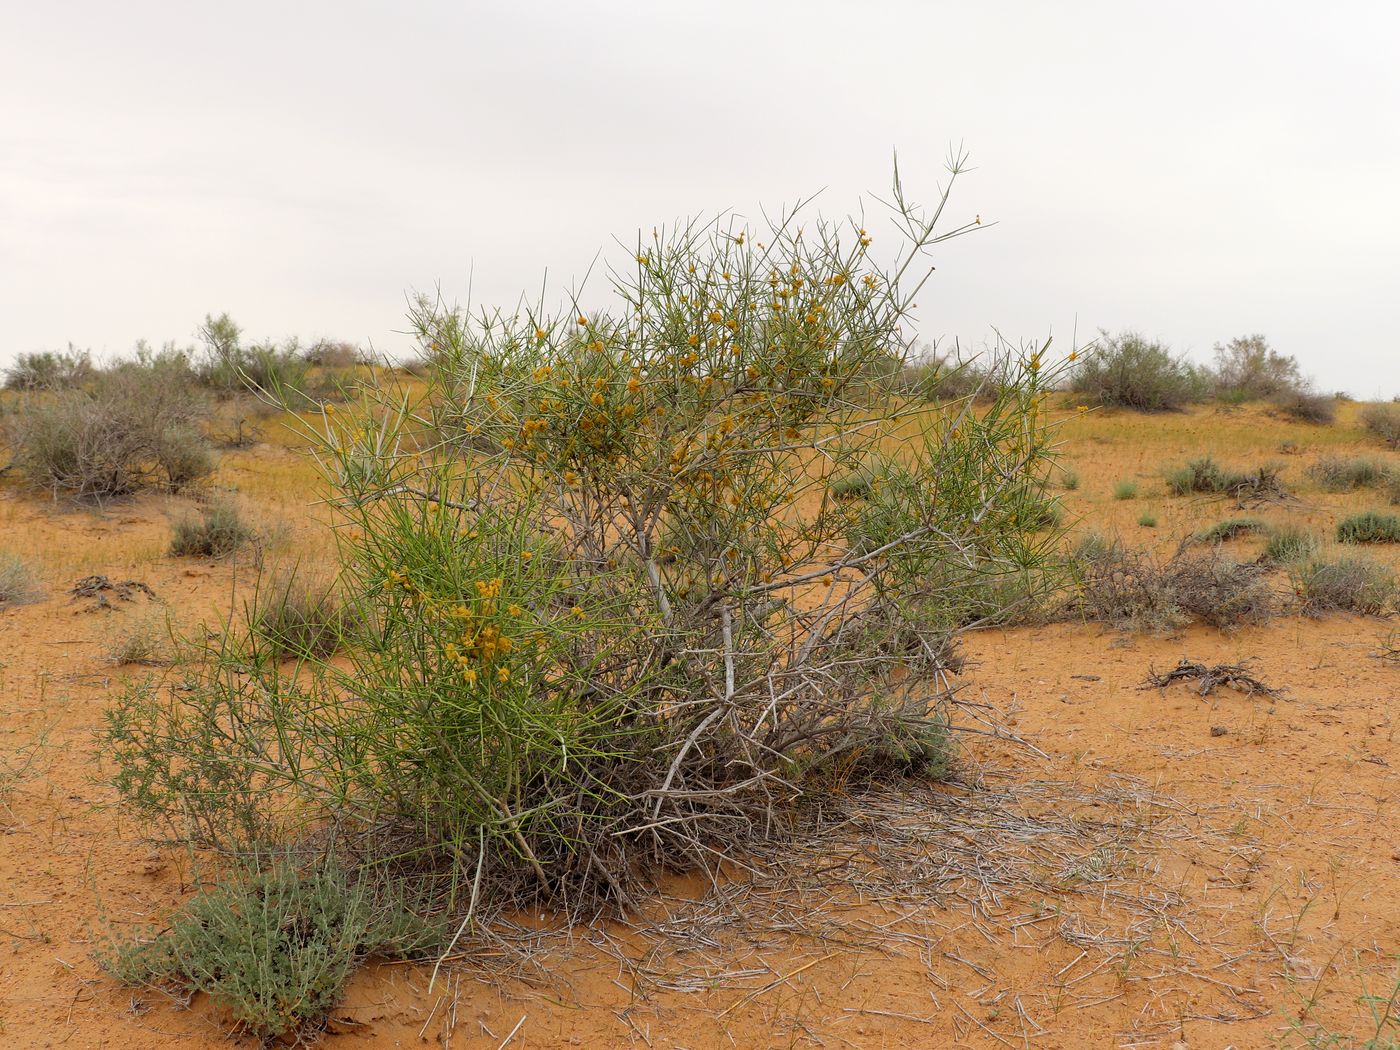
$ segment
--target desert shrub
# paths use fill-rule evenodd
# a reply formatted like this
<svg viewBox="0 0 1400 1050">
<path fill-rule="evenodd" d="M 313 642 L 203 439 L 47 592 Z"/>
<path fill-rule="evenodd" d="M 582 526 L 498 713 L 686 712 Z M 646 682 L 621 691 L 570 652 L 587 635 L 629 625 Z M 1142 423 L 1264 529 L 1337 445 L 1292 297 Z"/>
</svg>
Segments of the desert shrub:
<svg viewBox="0 0 1400 1050">
<path fill-rule="evenodd" d="M 244 522 L 241 514 L 235 505 L 221 502 L 202 509 L 197 516 L 185 516 L 173 522 L 170 555 L 180 557 L 226 557 L 256 539 L 256 532 Z"/>
<path fill-rule="evenodd" d="M 1391 448 L 1400 448 L 1400 404 L 1373 404 L 1365 407 L 1361 413 L 1361 419 L 1364 427 Z"/>
<path fill-rule="evenodd" d="M 1062 487 L 1067 491 L 1075 491 L 1079 488 L 1080 480 L 1078 473 L 1070 470 L 1062 471 L 1061 480 Z"/>
<path fill-rule="evenodd" d="M 157 667 L 171 662 L 172 652 L 170 633 L 165 622 L 147 618 L 141 618 L 119 630 L 106 648 L 106 656 L 114 665 Z"/>
<path fill-rule="evenodd" d="M 1233 540 L 1241 536 L 1262 534 L 1268 531 L 1268 524 L 1259 518 L 1235 518 L 1219 522 L 1197 534 L 1196 539 L 1201 542 L 1217 544 Z"/>
<path fill-rule="evenodd" d="M 1333 396 L 1317 391 L 1305 385 L 1293 390 L 1278 394 L 1271 398 L 1272 403 L 1281 414 L 1294 421 L 1321 426 L 1330 425 L 1336 421 L 1337 403 Z"/>
<path fill-rule="evenodd" d="M 1381 487 L 1384 494 L 1391 505 L 1400 505 L 1400 472 L 1392 472 Z"/>
<path fill-rule="evenodd" d="M 167 917 L 160 928 L 150 928 L 135 938 L 108 945 L 99 958 L 107 971 L 127 985 L 161 988 L 180 995 L 205 993 L 216 1006 L 228 1011 L 237 1029 L 263 1040 L 301 1040 L 312 1034 L 339 1000 L 354 969 L 366 958 L 412 959 L 443 943 L 446 931 L 422 918 L 363 873 L 351 871 L 332 858 L 313 869 L 284 855 L 245 863 L 202 889 Z"/>
<path fill-rule="evenodd" d="M 85 387 L 27 399 L 9 422 L 15 462 L 32 484 L 84 500 L 124 496 L 153 485 L 177 492 L 208 475 L 215 467 L 203 429 L 208 408 L 171 361 L 127 361 L 101 373 Z"/>
<path fill-rule="evenodd" d="M 1349 516 L 1338 523 L 1336 532 L 1337 540 L 1344 543 L 1400 543 L 1400 516 L 1371 511 Z"/>
<path fill-rule="evenodd" d="M 0 607 L 22 604 L 36 600 L 42 592 L 36 575 L 20 556 L 15 554 L 0 554 Z"/>
<path fill-rule="evenodd" d="M 1325 456 L 1307 468 L 1307 475 L 1325 489 L 1336 492 L 1383 485 L 1393 474 L 1386 464 L 1373 458 L 1365 457 L 1342 458 L 1335 456 Z"/>
<path fill-rule="evenodd" d="M 305 659 L 329 656 L 340 648 L 350 622 L 331 584 L 291 570 L 260 580 L 255 596 L 245 611 L 250 647 L 255 654 L 280 659 L 290 656 Z"/>
<path fill-rule="evenodd" d="M 1304 380 L 1295 357 L 1280 354 L 1270 348 L 1264 336 L 1257 334 L 1235 338 L 1214 348 L 1215 366 L 1212 376 L 1217 396 L 1234 401 L 1269 400 L 1293 394 L 1304 386 Z"/>
<path fill-rule="evenodd" d="M 1181 550 L 1166 559 L 1097 538 L 1077 548 L 1072 558 L 1077 584 L 1074 608 L 1081 617 L 1125 629 L 1166 632 L 1197 621 L 1222 629 L 1265 622 L 1275 611 L 1276 601 L 1259 565 L 1233 562 L 1215 552 L 1193 553 Z"/>
<path fill-rule="evenodd" d="M 351 343 L 343 341 L 320 339 L 302 351 L 302 357 L 310 365 L 329 368 L 349 368 L 366 362 L 366 357 L 359 347 Z"/>
<path fill-rule="evenodd" d="M 181 681 L 131 690 L 110 710 L 107 735 L 121 794 L 170 839 L 234 849 L 250 841 L 297 842 L 314 835 L 344 846 L 358 868 L 386 855 L 463 896 L 461 872 L 474 870 L 482 904 L 549 898 L 580 909 L 600 899 L 625 902 L 659 869 L 713 866 L 753 837 L 790 834 L 811 800 L 842 778 L 941 773 L 951 756 L 947 683 L 950 642 L 966 625 L 1004 618 L 1052 588 L 1058 537 L 1045 487 L 1054 464 L 1043 395 L 1058 373 L 1036 353 L 1019 362 L 993 400 L 926 412 L 921 435 L 909 441 L 905 398 L 872 399 L 868 365 L 907 350 L 901 339 L 923 253 L 938 235 L 914 210 L 901 211 L 914 235 L 888 273 L 871 266 L 865 231 L 789 221 L 768 232 L 693 225 L 653 240 L 611 275 L 620 300 L 616 315 L 575 307 L 562 317 L 511 311 L 475 317 L 421 303 L 412 320 L 432 366 L 418 394 L 368 384 L 369 411 L 323 413 L 312 435 L 333 496 L 340 585 L 365 625 L 334 659 L 303 660 L 295 671 L 220 648 Z M 899 451 L 855 499 L 832 498 L 825 465 L 863 462 L 887 447 Z"/>
<path fill-rule="evenodd" d="M 1183 358 L 1172 354 L 1164 345 L 1147 340 L 1137 333 L 1125 332 L 1115 336 L 1104 331 L 1095 350 L 1083 356 L 1070 376 L 1069 389 L 1080 397 L 1107 407 L 1121 407 L 1146 411 L 1164 411 L 1177 410 L 1206 399 L 1209 387 L 1208 379 L 1201 371 Z"/>
<path fill-rule="evenodd" d="M 200 381 L 226 399 L 245 390 L 276 397 L 309 396 L 307 388 L 310 364 L 295 338 L 281 345 L 270 341 L 244 347 L 242 340 L 242 329 L 225 312 L 217 317 L 207 314 L 198 331 L 204 352 L 196 370 Z"/>
<path fill-rule="evenodd" d="M 1181 496 L 1197 493 L 1217 494 L 1224 492 L 1228 482 L 1228 475 L 1210 456 L 1189 461 L 1184 467 L 1169 472 L 1166 478 L 1167 491 L 1172 495 Z"/>
<path fill-rule="evenodd" d="M 1135 499 L 1138 494 L 1138 487 L 1135 482 L 1128 480 L 1123 480 L 1115 483 L 1113 490 L 1113 499 L 1120 501 L 1126 501 Z"/>
<path fill-rule="evenodd" d="M 1317 551 L 1319 544 L 1318 538 L 1312 533 L 1298 526 L 1286 525 L 1270 530 L 1261 554 L 1264 561 L 1276 564 L 1291 564 L 1312 556 Z"/>
<path fill-rule="evenodd" d="M 11 365 L 4 370 L 4 386 L 9 389 L 24 391 L 34 391 L 68 389 L 80 385 L 92 376 L 93 368 L 89 351 L 76 351 L 71 345 L 66 353 L 49 351 L 18 354 Z"/>
<path fill-rule="evenodd" d="M 1139 526 L 1147 528 L 1156 528 L 1158 523 L 1156 516 L 1150 513 L 1144 513 L 1139 517 L 1138 522 Z"/>
<path fill-rule="evenodd" d="M 1374 615 L 1386 612 L 1395 601 L 1397 590 L 1396 578 L 1385 567 L 1364 559 L 1342 559 L 1331 561 L 1309 561 L 1295 571 L 1295 589 L 1301 600 L 1301 610 L 1311 615 L 1332 611 L 1345 611 Z"/>
<path fill-rule="evenodd" d="M 1188 462 L 1184 467 L 1169 472 L 1166 477 L 1166 486 L 1169 493 L 1176 496 L 1194 494 L 1232 496 L 1240 506 L 1252 502 L 1262 502 L 1284 497 L 1287 493 L 1279 477 L 1281 471 L 1279 467 L 1264 465 L 1249 471 L 1225 471 L 1208 456 Z"/>
</svg>

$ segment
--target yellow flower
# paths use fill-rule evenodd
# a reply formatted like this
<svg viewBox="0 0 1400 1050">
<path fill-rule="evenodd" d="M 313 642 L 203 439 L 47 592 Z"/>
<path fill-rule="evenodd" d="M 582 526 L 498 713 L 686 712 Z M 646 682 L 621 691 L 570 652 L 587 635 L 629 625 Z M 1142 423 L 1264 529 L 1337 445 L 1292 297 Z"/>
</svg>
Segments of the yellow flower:
<svg viewBox="0 0 1400 1050">
<path fill-rule="evenodd" d="M 520 617 L 523 612 L 522 608 L 515 604 L 513 604 L 508 607 L 508 614 L 513 617 Z"/>
<path fill-rule="evenodd" d="M 464 678 L 468 684 L 473 684 L 477 681 L 478 675 L 477 671 L 473 668 L 465 668 L 462 672 Z"/>
<path fill-rule="evenodd" d="M 641 383 L 635 376 L 629 379 L 627 386 L 628 393 L 637 393 L 641 388 Z"/>
<path fill-rule="evenodd" d="M 576 323 L 580 326 L 585 326 L 589 323 L 587 317 L 583 315 L 579 315 L 576 319 Z"/>
<path fill-rule="evenodd" d="M 547 337 L 547 332 L 541 328 L 537 328 L 535 334 L 537 340 L 544 341 Z"/>
<path fill-rule="evenodd" d="M 723 319 L 722 313 L 718 310 L 713 310 L 708 316 L 709 321 L 713 323 L 720 323 Z"/>
<path fill-rule="evenodd" d="M 497 673 L 498 680 L 503 683 L 509 681 L 510 677 L 510 670 L 505 667 L 500 667 Z"/>
<path fill-rule="evenodd" d="M 1076 361 L 1079 356 L 1077 350 L 1072 350 L 1067 357 L 1070 362 Z"/>
<path fill-rule="evenodd" d="M 698 345 L 699 341 L 699 335 L 692 333 L 687 338 L 688 345 L 693 346 Z"/>
<path fill-rule="evenodd" d="M 605 403 L 606 400 L 604 396 L 601 392 L 595 392 L 590 399 L 592 404 L 597 407 L 602 407 Z"/>
<path fill-rule="evenodd" d="M 532 551 L 526 550 L 522 552 L 521 557 L 523 561 L 528 562 L 533 558 L 534 554 Z"/>
<path fill-rule="evenodd" d="M 575 605 L 570 612 L 575 619 L 582 620 L 584 617 L 584 613 L 580 606 Z"/>
</svg>

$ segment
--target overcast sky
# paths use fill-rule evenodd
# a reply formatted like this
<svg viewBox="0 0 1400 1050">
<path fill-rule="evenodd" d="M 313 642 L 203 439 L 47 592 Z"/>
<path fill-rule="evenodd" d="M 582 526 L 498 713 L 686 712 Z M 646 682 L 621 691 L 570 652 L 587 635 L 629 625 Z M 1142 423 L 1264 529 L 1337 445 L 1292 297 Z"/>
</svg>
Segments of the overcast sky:
<svg viewBox="0 0 1400 1050">
<path fill-rule="evenodd" d="M 894 148 L 911 195 L 933 196 L 950 143 L 964 143 L 978 169 L 959 184 L 952 213 L 1000 224 L 942 247 L 934 284 L 920 300 L 920 335 L 980 342 L 994 325 L 1016 339 L 1134 328 L 1201 359 L 1228 337 L 1260 331 L 1327 387 L 1370 396 L 1400 394 L 1400 200 L 1400 4 L 1192 2 L 694 2 L 387 2 L 0 0 L 0 364 L 17 352 L 75 345 L 124 353 L 137 339 L 189 341 L 203 314 L 228 310 L 252 336 L 336 337 L 402 352 L 406 295 L 439 287 L 451 297 L 511 305 L 522 290 L 582 274 L 598 249 L 679 216 L 778 206 L 820 189 L 823 212 L 843 214 L 887 187 Z"/>
</svg>

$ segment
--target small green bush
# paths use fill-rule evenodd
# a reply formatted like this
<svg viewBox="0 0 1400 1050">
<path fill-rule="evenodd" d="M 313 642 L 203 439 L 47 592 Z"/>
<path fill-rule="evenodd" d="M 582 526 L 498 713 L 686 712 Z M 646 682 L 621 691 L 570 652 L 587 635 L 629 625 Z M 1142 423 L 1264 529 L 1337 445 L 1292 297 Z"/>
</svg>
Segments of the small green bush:
<svg viewBox="0 0 1400 1050">
<path fill-rule="evenodd" d="M 1303 611 L 1311 616 L 1331 611 L 1345 611 L 1371 615 L 1382 614 L 1390 609 L 1397 595 L 1397 584 L 1394 575 L 1384 567 L 1364 559 L 1342 559 L 1328 562 L 1308 562 L 1295 573 L 1295 588 L 1301 599 Z"/>
<path fill-rule="evenodd" d="M 1064 490 L 1069 491 L 1075 491 L 1079 488 L 1080 482 L 1080 478 L 1077 472 L 1070 470 L 1065 470 L 1062 474 L 1061 479 L 1061 483 Z"/>
<path fill-rule="evenodd" d="M 1201 542 L 1217 544 L 1229 541 L 1245 535 L 1262 534 L 1268 531 L 1268 524 L 1259 518 L 1236 518 L 1219 522 L 1197 534 L 1196 539 Z"/>
<path fill-rule="evenodd" d="M 1103 332 L 1095 350 L 1083 356 L 1071 375 L 1069 389 L 1080 397 L 1107 407 L 1119 407 L 1148 411 L 1177 410 L 1204 400 L 1209 394 L 1209 379 L 1203 372 L 1159 343 L 1152 342 L 1133 332 L 1125 332 L 1115 336 Z"/>
<path fill-rule="evenodd" d="M 322 581 L 308 578 L 294 571 L 276 574 L 260 582 L 255 596 L 245 612 L 252 650 L 278 660 L 289 656 L 306 659 L 330 656 L 340 648 L 350 621 L 337 598 L 333 587 Z"/>
<path fill-rule="evenodd" d="M 172 652 L 170 633 L 164 622 L 143 617 L 119 632 L 108 646 L 106 652 L 108 659 L 117 666 L 134 666 L 157 667 L 170 663 Z"/>
<path fill-rule="evenodd" d="M 257 538 L 255 530 L 245 524 L 237 507 L 229 503 L 218 503 L 202 510 L 198 517 L 183 517 L 173 522 L 170 555 L 178 557 L 226 557 Z"/>
<path fill-rule="evenodd" d="M 1300 527 L 1292 525 L 1285 525 L 1270 531 L 1261 555 L 1266 562 L 1277 564 L 1291 564 L 1310 557 L 1317 551 L 1319 544 L 1318 538 L 1310 532 Z"/>
<path fill-rule="evenodd" d="M 1361 418 L 1364 427 L 1373 434 L 1381 439 L 1389 448 L 1400 448 L 1400 404 L 1371 404 L 1362 409 Z"/>
<path fill-rule="evenodd" d="M 1156 516 L 1149 513 L 1145 513 L 1139 517 L 1138 522 L 1139 526 L 1147 528 L 1156 528 L 1158 523 Z"/>
<path fill-rule="evenodd" d="M 19 555 L 12 554 L 0 555 L 0 607 L 23 604 L 37 600 L 41 591 L 36 575 Z"/>
<path fill-rule="evenodd" d="M 1400 516 L 1370 511 L 1350 516 L 1340 522 L 1337 527 L 1337 541 L 1345 543 L 1400 543 Z"/>
<path fill-rule="evenodd" d="M 1113 490 L 1113 499 L 1120 501 L 1126 501 L 1135 499 L 1138 494 L 1138 487 L 1135 481 L 1123 480 L 1116 483 Z"/>
<path fill-rule="evenodd" d="M 136 939 L 110 946 L 99 958 L 108 972 L 126 985 L 161 988 L 180 994 L 202 993 L 230 1014 L 237 1028 L 265 1041 L 301 1039 L 312 1034 L 338 1002 L 352 973 L 366 958 L 413 959 L 443 945 L 447 930 L 424 920 L 362 874 L 353 874 L 332 859 L 311 872 L 287 857 L 276 857 L 245 865 L 204 888 L 156 927 Z"/>
<path fill-rule="evenodd" d="M 1385 463 L 1370 457 L 1343 458 L 1335 456 L 1326 456 L 1309 466 L 1306 474 L 1326 490 L 1338 492 L 1382 485 L 1392 477 L 1393 473 Z"/>
<path fill-rule="evenodd" d="M 1166 480 L 1167 490 L 1171 495 L 1180 496 L 1197 493 L 1217 494 L 1224 491 L 1228 482 L 1227 475 L 1211 457 L 1207 456 L 1189 462 L 1184 466 L 1168 473 Z"/>
<path fill-rule="evenodd" d="M 1194 494 L 1233 496 L 1240 505 L 1250 502 L 1261 502 L 1286 496 L 1287 492 L 1280 480 L 1280 468 L 1273 466 L 1261 466 L 1247 472 L 1225 471 L 1208 456 L 1188 462 L 1185 466 L 1168 473 L 1166 477 L 1167 492 L 1175 496 Z"/>
</svg>

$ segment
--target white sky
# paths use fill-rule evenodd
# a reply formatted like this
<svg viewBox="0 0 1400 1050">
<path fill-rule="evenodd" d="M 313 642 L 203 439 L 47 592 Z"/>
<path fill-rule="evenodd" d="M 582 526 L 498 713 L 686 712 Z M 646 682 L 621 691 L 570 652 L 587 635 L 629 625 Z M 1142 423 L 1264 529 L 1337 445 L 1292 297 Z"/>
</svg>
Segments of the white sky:
<svg viewBox="0 0 1400 1050">
<path fill-rule="evenodd" d="M 1392 316 L 1400 288 L 1400 6 L 1393 3 L 1163 2 L 673 2 L 388 2 L 0 0 L 0 364 L 17 352 L 76 345 L 123 353 L 139 338 L 189 340 L 204 313 L 228 310 L 252 336 L 334 336 L 401 352 L 405 295 L 440 285 L 445 297 L 474 300 L 509 305 L 547 271 L 562 286 L 585 270 L 597 249 L 679 216 L 780 206 L 821 188 L 824 213 L 854 210 L 861 192 L 886 190 L 894 147 L 911 195 L 932 198 L 950 143 L 964 142 L 978 170 L 961 182 L 952 212 L 1001 224 L 945 246 L 920 311 L 920 334 L 981 342 L 993 324 L 1015 339 L 1132 327 L 1204 360 L 1215 342 L 1258 330 L 1329 388 L 1372 397 L 1400 393 L 1400 348 Z"/>
</svg>

